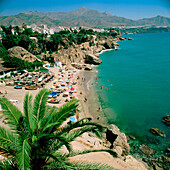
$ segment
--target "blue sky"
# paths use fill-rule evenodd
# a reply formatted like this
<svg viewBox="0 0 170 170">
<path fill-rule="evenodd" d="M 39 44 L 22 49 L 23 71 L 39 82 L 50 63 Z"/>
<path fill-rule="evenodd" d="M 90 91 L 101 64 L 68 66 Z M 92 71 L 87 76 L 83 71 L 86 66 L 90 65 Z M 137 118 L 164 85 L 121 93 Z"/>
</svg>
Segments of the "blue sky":
<svg viewBox="0 0 170 170">
<path fill-rule="evenodd" d="M 94 9 L 103 12 L 107 11 L 113 15 L 124 17 L 131 19 L 138 19 L 148 17 L 153 17 L 157 15 L 162 15 L 168 17 L 170 17 L 170 0 L 0 0 L 0 14 L 3 15 L 14 15 L 24 11 L 36 10 L 44 12 L 50 11 L 61 12 L 68 12 L 73 10 L 77 10 L 79 8 L 83 6 L 90 9 Z"/>
</svg>

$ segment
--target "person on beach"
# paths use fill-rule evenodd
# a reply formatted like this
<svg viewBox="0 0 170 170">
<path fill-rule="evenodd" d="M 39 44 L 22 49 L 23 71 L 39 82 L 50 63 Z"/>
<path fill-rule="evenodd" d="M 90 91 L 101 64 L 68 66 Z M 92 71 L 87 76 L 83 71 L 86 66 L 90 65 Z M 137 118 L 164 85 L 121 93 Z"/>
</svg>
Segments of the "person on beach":
<svg viewBox="0 0 170 170">
<path fill-rule="evenodd" d="M 87 102 L 87 97 L 85 97 L 84 100 L 84 102 Z"/>
<path fill-rule="evenodd" d="M 96 79 L 97 80 L 98 80 L 97 76 Z"/>
<path fill-rule="evenodd" d="M 99 117 L 98 115 L 97 120 L 100 120 L 100 116 Z"/>
<path fill-rule="evenodd" d="M 7 94 L 7 90 L 5 90 L 5 94 Z"/>
<path fill-rule="evenodd" d="M 100 109 L 102 108 L 98 107 L 98 111 L 100 111 Z"/>
</svg>

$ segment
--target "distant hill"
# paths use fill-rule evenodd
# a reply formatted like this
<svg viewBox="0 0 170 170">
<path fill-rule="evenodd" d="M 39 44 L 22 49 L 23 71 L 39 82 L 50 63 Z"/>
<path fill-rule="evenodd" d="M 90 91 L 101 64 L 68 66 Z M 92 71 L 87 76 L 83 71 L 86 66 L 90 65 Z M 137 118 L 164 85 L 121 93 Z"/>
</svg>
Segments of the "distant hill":
<svg viewBox="0 0 170 170">
<path fill-rule="evenodd" d="M 78 26 L 99 27 L 110 27 L 118 25 L 131 26 L 143 26 L 147 25 L 166 26 L 170 26 L 170 18 L 159 16 L 151 18 L 146 18 L 138 20 L 133 20 L 122 17 L 114 16 L 107 12 L 102 13 L 96 10 L 93 10 L 83 7 L 79 9 L 74 11 L 68 12 L 44 12 L 36 11 L 24 12 L 17 15 L 11 16 L 0 16 L 0 24 L 3 25 L 7 25 L 11 24 L 18 25 L 22 24 L 23 22 L 29 25 L 33 24 L 33 23 L 38 25 L 41 24 L 46 24 L 49 26 L 55 25 L 56 26 Z"/>
<path fill-rule="evenodd" d="M 170 18 L 165 17 L 158 15 L 158 16 L 150 18 L 146 18 L 138 20 L 136 22 L 137 25 L 150 25 L 165 26 L 170 26 Z"/>
<path fill-rule="evenodd" d="M 43 24 L 47 24 L 49 26 L 58 26 L 60 25 L 67 26 L 70 24 L 65 22 L 64 22 L 60 20 L 53 20 L 50 18 L 49 18 L 46 16 L 41 17 L 37 15 L 21 13 L 16 15 L 10 16 L 0 16 L 0 25 L 22 25 L 24 23 L 28 24 L 26 25 L 36 24 L 38 25 Z"/>
</svg>

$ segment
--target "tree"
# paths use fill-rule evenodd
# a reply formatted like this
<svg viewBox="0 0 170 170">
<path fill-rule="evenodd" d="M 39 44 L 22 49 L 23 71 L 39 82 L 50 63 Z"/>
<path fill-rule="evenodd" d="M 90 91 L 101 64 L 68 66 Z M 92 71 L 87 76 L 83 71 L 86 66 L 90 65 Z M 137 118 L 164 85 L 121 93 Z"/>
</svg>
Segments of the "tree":
<svg viewBox="0 0 170 170">
<path fill-rule="evenodd" d="M 21 32 L 21 29 L 18 27 L 20 26 L 17 26 L 13 27 L 16 35 L 16 32 L 19 36 Z"/>
<path fill-rule="evenodd" d="M 1 27 L 6 36 L 11 35 L 12 35 L 12 26 L 11 25 L 8 27 L 2 26 L 1 24 Z"/>
<path fill-rule="evenodd" d="M 23 34 L 25 35 L 32 36 L 33 34 L 33 32 L 31 28 L 24 28 Z"/>
<path fill-rule="evenodd" d="M 24 29 L 27 28 L 27 24 L 23 23 L 22 25 L 22 29 L 23 27 Z"/>
<path fill-rule="evenodd" d="M 5 98 L 1 98 L 0 101 L 3 111 L 4 119 L 9 127 L 5 129 L 4 127 L 0 126 L 0 154 L 7 158 L 1 163 L 0 162 L 1 169 L 5 169 L 7 166 L 7 169 L 31 169 L 35 170 L 48 169 L 76 169 L 72 164 L 67 161 L 68 156 L 76 155 L 71 151 L 71 147 L 70 142 L 74 140 L 77 137 L 86 132 L 91 131 L 100 137 L 104 127 L 96 123 L 89 121 L 89 118 L 85 118 L 78 121 L 74 123 L 67 124 L 65 127 L 61 127 L 64 121 L 75 114 L 76 109 L 78 100 L 74 99 L 59 108 L 55 107 L 47 106 L 46 103 L 49 92 L 47 89 L 42 89 L 35 98 L 32 105 L 32 97 L 30 93 L 26 94 L 24 102 L 24 113 L 21 113 L 21 111 L 9 101 Z M 67 155 L 61 155 L 58 151 L 64 144 L 70 153 Z M 114 151 L 106 150 L 113 155 L 116 156 Z M 92 150 L 86 151 L 86 153 L 94 151 Z"/>
</svg>

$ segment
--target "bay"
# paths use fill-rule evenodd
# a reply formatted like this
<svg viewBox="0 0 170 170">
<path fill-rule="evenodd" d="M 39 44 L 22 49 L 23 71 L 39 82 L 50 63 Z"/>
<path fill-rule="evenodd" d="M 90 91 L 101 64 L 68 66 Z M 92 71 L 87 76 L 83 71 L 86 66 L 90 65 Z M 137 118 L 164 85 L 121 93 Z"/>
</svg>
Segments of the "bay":
<svg viewBox="0 0 170 170">
<path fill-rule="evenodd" d="M 96 84 L 97 93 L 104 113 L 109 122 L 115 124 L 123 131 L 127 134 L 136 136 L 139 143 L 144 143 L 149 144 L 160 153 L 167 147 L 170 147 L 170 128 L 165 125 L 162 121 L 163 116 L 170 114 L 170 33 L 153 33 L 148 34 L 124 35 L 125 38 L 132 37 L 132 41 L 127 40 L 119 42 L 118 52 L 114 50 L 105 52 L 99 56 L 103 62 L 100 66 L 97 67 L 98 73 L 98 84 Z M 151 134 L 149 130 L 151 128 L 158 128 L 166 134 L 165 138 L 155 136 Z M 103 84 L 103 90 L 101 87 Z"/>
</svg>

